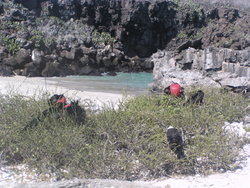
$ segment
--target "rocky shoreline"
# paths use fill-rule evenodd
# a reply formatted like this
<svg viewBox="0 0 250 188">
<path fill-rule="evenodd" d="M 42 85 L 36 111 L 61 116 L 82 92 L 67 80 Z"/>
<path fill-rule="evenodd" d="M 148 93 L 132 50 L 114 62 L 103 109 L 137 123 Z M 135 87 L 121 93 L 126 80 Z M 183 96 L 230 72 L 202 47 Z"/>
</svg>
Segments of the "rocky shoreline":
<svg viewBox="0 0 250 188">
<path fill-rule="evenodd" d="M 208 47 L 203 50 L 198 50 L 193 48 L 189 48 L 176 55 L 172 56 L 170 52 L 166 51 L 159 51 L 151 56 L 151 61 L 153 61 L 155 66 L 153 72 L 154 76 L 153 89 L 157 90 L 161 90 L 173 82 L 176 82 L 188 87 L 219 88 L 221 87 L 231 91 L 237 92 L 241 92 L 250 86 L 250 50 L 236 50 L 221 48 Z"/>
<path fill-rule="evenodd" d="M 250 17 L 247 12 L 248 4 L 243 7 L 232 3 L 228 5 L 228 1 L 215 1 L 216 3 L 206 3 L 206 1 L 186 1 L 180 2 L 176 0 L 171 1 L 163 0 L 150 1 L 142 0 L 111 0 L 98 1 L 78 0 L 53 1 L 47 0 L 5 0 L 0 3 L 0 18 L 2 27 L 0 29 L 0 75 L 9 76 L 14 74 L 25 76 L 40 76 L 44 77 L 74 75 L 101 75 L 104 71 L 114 76 L 116 72 L 137 72 L 144 71 L 151 72 L 158 66 L 155 62 L 157 51 L 161 50 L 160 54 L 164 53 L 168 55 L 166 62 L 170 61 L 178 64 L 179 69 L 206 71 L 203 75 L 208 78 L 211 72 L 232 72 L 241 77 L 249 77 L 249 57 L 250 35 L 248 26 L 250 21 Z M 200 61 L 207 61 L 201 66 Z M 156 77 L 159 77 L 158 73 L 154 70 Z M 154 84 L 158 87 L 158 81 Z M 225 58 L 220 56 L 224 54 Z"/>
</svg>

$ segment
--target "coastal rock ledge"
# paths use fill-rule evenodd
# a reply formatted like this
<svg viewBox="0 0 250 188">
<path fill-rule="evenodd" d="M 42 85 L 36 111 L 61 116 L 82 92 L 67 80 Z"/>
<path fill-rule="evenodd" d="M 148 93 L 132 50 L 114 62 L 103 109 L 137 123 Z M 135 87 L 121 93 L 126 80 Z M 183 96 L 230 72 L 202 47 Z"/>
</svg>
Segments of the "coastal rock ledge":
<svg viewBox="0 0 250 188">
<path fill-rule="evenodd" d="M 0 0 L 0 76 L 6 76 L 19 75 L 33 77 L 45 77 L 75 75 L 100 75 L 107 72 L 114 76 L 116 72 L 152 72 L 153 66 L 147 59 L 159 50 L 174 51 L 181 54 L 190 47 L 197 49 L 197 54 L 207 53 L 209 46 L 238 50 L 244 50 L 250 47 L 250 34 L 249 29 L 250 17 L 249 13 L 250 5 L 246 0 L 241 3 L 230 0 L 215 0 L 211 1 L 203 0 L 85 0 Z M 208 71 L 210 65 L 206 64 Z M 184 63 L 185 67 L 190 64 Z"/>
<path fill-rule="evenodd" d="M 250 49 L 240 50 L 235 50 L 223 48 L 218 48 L 210 46 L 204 49 L 196 49 L 190 47 L 184 50 L 179 53 L 175 53 L 174 51 L 159 51 L 151 56 L 151 60 L 154 64 L 154 68 L 153 73 L 154 74 L 153 89 L 162 89 L 168 85 L 173 82 L 177 82 L 185 86 L 221 87 L 225 87 L 231 89 L 241 89 L 249 87 L 250 81 Z"/>
</svg>

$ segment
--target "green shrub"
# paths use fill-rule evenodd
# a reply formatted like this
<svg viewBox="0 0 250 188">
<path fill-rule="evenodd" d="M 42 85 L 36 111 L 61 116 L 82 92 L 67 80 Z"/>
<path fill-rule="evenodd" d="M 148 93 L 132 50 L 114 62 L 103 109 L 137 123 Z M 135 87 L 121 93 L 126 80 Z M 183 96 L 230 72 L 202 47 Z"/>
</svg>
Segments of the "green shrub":
<svg viewBox="0 0 250 188">
<path fill-rule="evenodd" d="M 112 47 L 115 40 L 111 35 L 111 34 L 106 32 L 102 32 L 94 31 L 92 35 L 92 41 L 97 45 L 102 44 L 102 43 L 106 45 L 111 45 Z"/>
<path fill-rule="evenodd" d="M 24 25 L 19 22 L 9 21 L 3 21 L 1 24 L 1 29 L 4 30 L 11 30 L 13 32 L 21 31 L 25 31 L 26 29 Z"/>
<path fill-rule="evenodd" d="M 51 118 L 47 118 L 37 126 L 25 132 L 20 131 L 31 118 L 30 114 L 36 114 L 47 108 L 46 95 L 38 100 L 13 95 L 1 97 L 0 108 L 1 113 L 0 122 L 0 150 L 3 159 L 13 164 L 25 163 L 36 169 L 40 173 L 53 173 L 60 177 L 70 178 L 75 176 L 89 178 L 111 178 L 131 180 L 143 178 L 154 178 L 171 174 L 192 174 L 196 173 L 207 174 L 222 169 L 226 170 L 235 168 L 234 162 L 243 143 L 235 137 L 224 133 L 223 126 L 225 121 L 239 121 L 244 116 L 243 111 L 247 104 L 247 100 L 240 96 L 215 90 L 205 91 L 205 104 L 200 106 L 194 105 L 183 105 L 184 101 L 170 96 L 139 96 L 120 103 L 117 109 L 107 107 L 98 113 L 89 110 L 87 114 L 87 122 L 81 126 L 77 126 L 69 119 L 65 117 L 59 120 Z M 171 125 L 183 131 L 185 138 L 185 152 L 187 157 L 182 160 L 178 160 L 173 152 L 169 149 L 165 133 L 165 128 Z"/>
<path fill-rule="evenodd" d="M 8 51 L 9 53 L 13 55 L 18 51 L 19 51 L 21 46 L 19 42 L 14 38 L 10 38 L 9 36 L 5 35 L 0 35 L 0 41 L 3 45 Z"/>
<path fill-rule="evenodd" d="M 55 44 L 55 39 L 52 37 L 46 36 L 46 34 L 40 31 L 32 31 L 31 34 L 30 40 L 31 40 L 36 48 L 41 48 L 39 49 L 46 47 L 50 47 Z"/>
<path fill-rule="evenodd" d="M 247 128 L 244 128 L 246 132 L 250 132 L 250 127 L 245 127 Z"/>
<path fill-rule="evenodd" d="M 172 2 L 176 3 L 179 7 L 180 10 L 189 10 L 191 12 L 200 12 L 202 8 L 202 6 L 198 3 L 193 0 L 172 0 Z"/>
<path fill-rule="evenodd" d="M 196 2 L 193 0 L 172 0 L 172 2 L 176 3 L 178 5 L 177 8 L 178 11 L 186 14 L 187 17 L 189 22 L 192 22 L 196 20 L 202 19 L 204 16 L 203 7 L 200 3 Z"/>
</svg>

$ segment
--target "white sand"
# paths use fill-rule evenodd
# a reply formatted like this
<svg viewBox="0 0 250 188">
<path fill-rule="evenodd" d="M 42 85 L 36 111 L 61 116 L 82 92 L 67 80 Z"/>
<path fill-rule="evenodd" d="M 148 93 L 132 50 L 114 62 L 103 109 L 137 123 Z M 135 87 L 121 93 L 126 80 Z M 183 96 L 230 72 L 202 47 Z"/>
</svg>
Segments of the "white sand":
<svg viewBox="0 0 250 188">
<path fill-rule="evenodd" d="M 16 94 L 20 94 L 26 96 L 33 96 L 38 97 L 42 94 L 48 93 L 49 95 L 58 94 L 63 94 L 67 97 L 73 99 L 82 101 L 88 99 L 95 103 L 95 104 L 99 106 L 116 104 L 123 99 L 123 98 L 122 94 L 107 93 L 99 92 L 80 91 L 75 88 L 74 90 L 66 88 L 67 87 L 61 87 L 57 85 L 57 82 L 53 81 L 49 81 L 45 78 L 39 77 L 35 77 L 29 78 L 21 76 L 15 76 L 13 77 L 0 77 L 0 94 L 9 94 L 11 93 Z"/>
<path fill-rule="evenodd" d="M 168 178 L 164 179 L 156 180 L 150 183 L 152 187 L 169 188 L 249 188 L 250 186 L 250 144 L 244 146 L 244 148 L 242 152 L 242 157 L 244 157 L 245 161 L 242 165 L 243 168 L 241 169 L 236 170 L 235 172 L 217 173 L 213 175 L 205 176 L 191 176 L 176 178 Z"/>
</svg>

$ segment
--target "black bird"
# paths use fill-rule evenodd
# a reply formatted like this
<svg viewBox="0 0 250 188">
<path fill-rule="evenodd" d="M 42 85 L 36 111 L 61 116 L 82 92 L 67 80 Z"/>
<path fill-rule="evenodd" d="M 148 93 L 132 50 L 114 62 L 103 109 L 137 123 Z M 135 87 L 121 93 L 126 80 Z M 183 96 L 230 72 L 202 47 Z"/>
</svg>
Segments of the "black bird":
<svg viewBox="0 0 250 188">
<path fill-rule="evenodd" d="M 31 120 L 23 129 L 24 130 L 37 126 L 38 123 L 42 121 L 47 117 L 53 117 L 57 119 L 59 119 L 64 116 L 67 115 L 71 118 L 78 124 L 83 124 L 85 120 L 86 116 L 86 112 L 84 108 L 81 107 L 78 103 L 78 101 L 72 101 L 69 103 L 68 104 L 64 95 L 59 95 L 55 94 L 48 100 L 49 108 L 45 110 L 39 115 Z"/>
<path fill-rule="evenodd" d="M 242 93 L 245 98 L 250 98 L 250 87 L 246 86 L 243 90 Z"/>
<path fill-rule="evenodd" d="M 176 154 L 178 159 L 186 158 L 185 157 L 183 146 L 184 144 L 182 137 L 182 136 L 179 130 L 171 126 L 167 128 L 166 131 L 167 136 L 167 140 L 169 144 L 170 149 Z"/>
<path fill-rule="evenodd" d="M 201 90 L 199 90 L 192 95 L 191 96 L 187 101 L 187 103 L 198 104 L 203 104 L 204 92 Z"/>
</svg>

